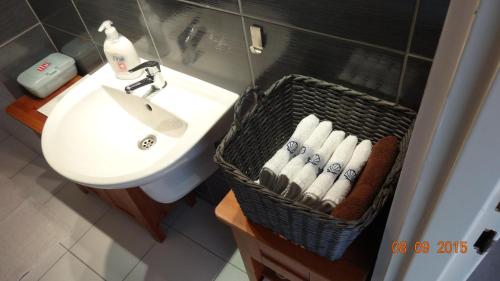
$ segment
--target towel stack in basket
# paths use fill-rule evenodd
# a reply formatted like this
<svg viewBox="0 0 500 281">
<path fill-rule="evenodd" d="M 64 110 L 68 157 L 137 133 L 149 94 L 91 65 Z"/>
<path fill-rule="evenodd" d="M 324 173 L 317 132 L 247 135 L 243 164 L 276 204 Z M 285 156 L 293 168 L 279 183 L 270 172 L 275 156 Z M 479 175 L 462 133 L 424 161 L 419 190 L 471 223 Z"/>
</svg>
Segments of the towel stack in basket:
<svg viewBox="0 0 500 281">
<path fill-rule="evenodd" d="M 380 139 L 373 147 L 370 140 L 363 140 L 358 143 L 358 137 L 351 135 L 347 136 L 343 131 L 332 130 L 332 123 L 328 121 L 320 121 L 316 116 L 311 114 L 300 121 L 294 132 L 286 144 L 273 155 L 264 165 L 261 171 L 259 180 L 262 185 L 275 192 L 300 203 L 342 219 L 352 220 L 360 218 L 369 206 L 383 183 L 393 164 L 398 153 L 398 142 L 396 137 L 390 136 Z"/>
</svg>

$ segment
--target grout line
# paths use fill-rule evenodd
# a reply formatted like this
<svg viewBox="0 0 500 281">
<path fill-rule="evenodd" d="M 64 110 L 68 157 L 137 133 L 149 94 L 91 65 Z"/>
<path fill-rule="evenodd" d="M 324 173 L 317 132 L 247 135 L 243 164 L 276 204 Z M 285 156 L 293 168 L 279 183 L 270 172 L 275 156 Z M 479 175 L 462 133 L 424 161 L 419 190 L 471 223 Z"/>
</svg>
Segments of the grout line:
<svg viewBox="0 0 500 281">
<path fill-rule="evenodd" d="M 97 42 L 95 40 L 89 30 L 75 3 L 74 0 L 70 0 L 70 1 L 72 4 L 83 25 L 91 41 L 92 41 L 96 48 L 101 59 L 103 63 L 106 63 L 106 61 L 99 50 Z"/>
<path fill-rule="evenodd" d="M 49 270 L 64 256 L 68 253 L 69 253 L 75 257 L 91 270 L 104 280 L 106 279 L 96 272 L 88 265 L 82 260 L 74 254 L 71 250 L 91 229 L 111 210 L 111 207 L 110 207 L 89 227 L 89 229 L 84 232 L 69 248 L 64 245 L 60 242 L 58 242 L 59 245 L 66 250 L 66 253 L 61 256 L 38 280 L 40 280 Z M 53 199 L 57 193 L 61 192 L 63 188 L 60 188 L 57 192 L 53 194 L 52 198 L 47 201 L 49 201 Z"/>
<path fill-rule="evenodd" d="M 68 253 L 77 259 L 84 265 L 98 276 L 103 280 L 107 280 L 102 276 L 86 263 L 74 253 L 69 249 L 65 247 L 60 242 L 59 244 L 68 251 L 66 252 Z"/>
<path fill-rule="evenodd" d="M 396 98 L 394 102 L 397 104 L 399 104 L 399 100 L 400 101 L 403 84 L 406 71 L 407 63 L 408 59 L 408 55 L 405 55 L 403 61 L 403 63 L 401 69 L 398 85 L 396 94 Z"/>
<path fill-rule="evenodd" d="M 93 42 L 89 35 L 89 37 L 85 37 L 85 35 L 79 35 L 66 30 L 65 30 L 53 25 L 45 23 L 46 26 L 54 29 L 60 32 L 64 33 L 68 35 L 75 36 L 73 37 L 84 39 L 82 40 L 90 41 L 94 47 L 100 58 L 102 63 L 106 63 L 103 60 L 101 53 L 98 48 L 94 41 Z M 97 70 L 94 70 L 87 74 L 89 74 L 94 72 Z"/>
<path fill-rule="evenodd" d="M 252 87 L 253 85 L 254 89 L 256 85 L 255 82 L 255 75 L 251 58 L 251 55 L 249 51 L 249 46 L 250 46 L 246 29 L 246 24 L 244 16 L 240 16 L 241 20 L 243 33 L 245 44 L 245 49 L 247 56 L 250 71 Z M 242 9 L 241 0 L 238 0 L 238 3 L 240 14 L 242 13 Z"/>
<path fill-rule="evenodd" d="M 173 226 L 169 228 L 169 231 L 174 231 L 183 236 L 189 240 L 193 242 L 207 251 L 225 263 L 227 263 L 230 261 L 223 258 L 214 252 L 210 249 L 204 246 L 204 245 L 197 241 L 193 239 L 179 230 L 174 226 Z"/>
<path fill-rule="evenodd" d="M 200 3 L 193 2 L 186 0 L 176 0 L 179 2 L 202 8 L 204 8 L 225 13 L 228 14 L 239 16 L 241 20 L 242 24 L 242 28 L 244 37 L 245 45 L 245 51 L 247 54 L 248 65 L 250 70 L 251 85 L 255 88 L 255 79 L 254 70 L 251 61 L 251 57 L 248 49 L 249 47 L 249 42 L 247 38 L 248 36 L 246 31 L 245 20 L 243 16 L 242 15 L 242 9 L 241 0 L 238 0 L 238 5 L 239 13 L 237 12 L 232 11 L 215 7 L 209 5 L 205 5 Z"/>
<path fill-rule="evenodd" d="M 217 279 L 224 269 L 225 267 L 228 263 L 222 263 L 222 264 L 217 270 L 211 280 L 212 281 L 218 280 Z M 265 280 L 264 278 L 263 280 Z"/>
<path fill-rule="evenodd" d="M 38 21 L 44 32 L 48 38 L 53 47 L 56 51 L 60 51 L 59 50 L 48 33 L 40 19 L 32 7 L 28 0 L 25 0 L 25 2 L 35 17 L 37 21 Z"/>
<path fill-rule="evenodd" d="M 237 266 L 233 264 L 231 262 L 227 262 L 238 270 L 246 275 L 247 273 L 247 272 L 241 269 Z"/>
<path fill-rule="evenodd" d="M 53 192 L 49 199 L 42 203 L 43 206 L 47 205 L 50 201 L 55 200 L 59 200 L 59 197 L 58 199 L 57 195 L 62 192 L 63 188 L 64 190 L 68 184 L 72 183 L 71 181 L 66 178 L 63 177 L 64 180 L 62 184 L 54 190 L 54 194 Z"/>
<path fill-rule="evenodd" d="M 315 34 L 346 42 L 353 43 L 382 50 L 402 55 L 406 53 L 403 51 L 383 46 L 353 39 L 349 39 L 347 38 L 321 32 L 312 30 L 281 22 L 269 19 L 266 19 L 255 16 L 250 15 L 242 14 L 242 16 L 247 18 L 265 22 L 269 23 L 283 27 L 299 30 L 301 31 Z"/>
<path fill-rule="evenodd" d="M 177 2 L 179 2 L 195 6 L 200 7 L 222 12 L 229 14 L 236 15 L 240 16 L 241 14 L 236 12 L 208 5 L 189 1 L 187 0 L 177 0 Z"/>
<path fill-rule="evenodd" d="M 57 243 L 69 251 L 71 249 L 91 230 L 103 217 L 111 211 L 112 207 L 108 205 L 108 209 L 98 218 L 92 224 L 80 237 L 73 242 L 69 248 L 65 246 L 60 242 Z M 72 181 L 67 180 L 66 181 L 52 196 L 45 204 L 50 201 L 54 199 L 58 193 L 62 192 L 63 188 L 64 190 L 64 185 L 65 185 L 71 182 Z M 101 200 L 100 197 L 99 200 Z M 107 204 L 107 202 L 104 203 Z"/>
<path fill-rule="evenodd" d="M 407 55 L 412 58 L 415 58 L 431 62 L 433 62 L 433 58 L 430 58 L 416 54 L 410 53 Z"/>
<path fill-rule="evenodd" d="M 187 0 L 178 0 L 176 1 L 200 7 L 235 15 L 239 15 L 243 17 L 261 21 L 273 24 L 284 27 L 295 29 L 302 31 L 324 36 L 335 39 L 341 40 L 347 42 L 358 44 L 379 49 L 390 52 L 396 53 L 401 55 L 405 55 L 405 52 L 403 51 L 379 45 L 357 40 L 353 39 L 350 39 L 330 34 L 312 30 L 305 28 L 300 27 L 282 22 L 250 15 L 243 13 L 241 6 L 241 0 L 238 0 L 240 12 L 238 13 L 223 9 L 218 8 L 211 6 L 198 3 L 191 2 Z M 416 0 L 419 2 L 421 0 Z"/>
<path fill-rule="evenodd" d="M 173 231 L 183 236 L 187 239 L 191 241 L 207 251 L 216 257 L 223 261 L 223 263 L 227 264 L 228 263 L 242 272 L 246 274 L 246 272 L 242 270 L 235 265 L 231 263 L 230 262 L 230 258 L 227 260 L 217 254 L 210 249 L 205 246 L 201 243 L 193 239 L 179 230 L 175 227 L 175 224 L 172 224 L 168 229 L 169 231 Z M 203 201 L 207 204 L 212 205 L 202 198 L 196 198 L 199 199 Z M 239 250 L 238 249 L 237 245 L 235 250 Z"/>
<path fill-rule="evenodd" d="M 33 29 L 37 26 L 41 24 L 39 23 L 37 23 L 30 27 L 29 27 L 25 30 L 16 35 L 4 42 L 5 43 L 0 44 L 0 48 L 1 48 L 7 45 L 25 34 Z"/>
<path fill-rule="evenodd" d="M 399 102 L 401 95 L 404 79 L 406 72 L 407 64 L 410 51 L 412 42 L 418 14 L 420 7 L 420 0 L 416 0 L 415 6 L 409 33 L 404 58 L 399 81 L 397 90 L 396 103 L 400 103 Z"/>
<path fill-rule="evenodd" d="M 38 281 L 42 279 L 58 262 L 69 252 L 67 248 L 62 245 L 62 244 L 58 242 L 59 246 L 60 246 L 65 250 L 64 254 L 63 254 L 50 266 L 49 267 L 37 280 Z"/>
<path fill-rule="evenodd" d="M 144 13 L 141 5 L 139 2 L 139 0 L 136 0 L 137 4 L 141 14 L 144 21 L 145 26 L 149 36 L 153 45 L 153 47 L 157 55 L 160 64 L 163 64 L 162 60 L 159 53 L 158 49 L 155 43 L 155 39 L 153 37 Z"/>
<path fill-rule="evenodd" d="M 89 38 L 84 37 L 86 36 L 76 34 L 71 32 L 58 27 L 51 24 L 45 23 L 43 24 L 51 28 L 55 29 L 59 31 L 79 38 L 91 40 L 89 36 Z"/>
<path fill-rule="evenodd" d="M 79 238 L 74 241 L 71 246 L 68 250 L 70 250 L 84 238 L 88 232 L 90 232 L 93 227 L 106 215 L 111 211 L 113 207 L 109 206 L 108 205 L 108 209 L 94 222 L 92 224 Z M 107 204 L 109 203 L 105 202 L 103 203 Z M 101 200 L 100 197 L 99 200 Z M 66 248 L 65 246 L 64 248 Z"/>
<path fill-rule="evenodd" d="M 13 136 L 9 136 L 15 139 L 19 142 L 24 146 L 29 149 L 33 151 L 36 155 L 33 159 L 29 160 L 26 164 L 17 170 L 15 174 L 8 178 L 12 180 L 15 177 L 23 171 L 21 170 L 23 170 L 36 160 L 40 155 L 38 152 L 32 150 L 32 149 L 25 145 L 16 138 Z"/>
<path fill-rule="evenodd" d="M 232 263 L 228 261 L 223 267 L 223 268 L 228 265 L 230 265 L 231 266 L 245 275 L 247 275 L 247 272 L 244 271 L 237 266 Z"/>
<path fill-rule="evenodd" d="M 149 248 L 141 257 L 138 262 L 134 265 L 128 273 L 124 276 L 123 281 L 127 279 L 127 278 L 139 264 L 145 257 L 153 248 L 155 246 L 159 244 L 155 241 Z"/>
<path fill-rule="evenodd" d="M 189 210 L 186 208 L 192 208 L 183 202 L 179 202 L 176 207 L 173 208 L 171 212 L 164 217 L 161 222 L 161 226 L 163 226 L 168 230 L 172 227 L 183 214 Z M 177 213 L 175 217 L 171 216 L 174 214 L 172 214 L 174 210 L 176 210 L 178 214 Z M 166 222 L 167 219 L 171 218 L 171 222 L 169 223 Z"/>
<path fill-rule="evenodd" d="M 48 205 L 46 204 L 51 201 L 55 196 L 55 194 L 59 193 L 69 181 L 65 178 L 61 185 L 55 188 L 54 193 L 51 193 L 50 197 L 46 200 L 43 203 L 42 201 L 42 206 Z"/>
</svg>

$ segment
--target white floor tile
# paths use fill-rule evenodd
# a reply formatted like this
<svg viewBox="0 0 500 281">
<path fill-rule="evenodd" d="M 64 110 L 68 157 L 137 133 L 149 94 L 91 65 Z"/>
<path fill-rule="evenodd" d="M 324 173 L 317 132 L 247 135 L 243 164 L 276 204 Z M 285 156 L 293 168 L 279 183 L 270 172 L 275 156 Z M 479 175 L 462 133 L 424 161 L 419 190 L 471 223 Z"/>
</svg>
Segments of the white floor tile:
<svg viewBox="0 0 500 281">
<path fill-rule="evenodd" d="M 9 135 L 6 131 L 0 128 L 0 141 L 1 141 L 7 138 Z"/>
<path fill-rule="evenodd" d="M 0 222 L 13 212 L 23 203 L 24 199 L 18 195 L 16 191 L 16 187 L 10 179 L 0 175 Z"/>
<path fill-rule="evenodd" d="M 103 279 L 90 269 L 78 259 L 68 252 L 68 253 L 61 258 L 43 277 L 40 281 L 102 281 Z"/>
<path fill-rule="evenodd" d="M 57 228 L 58 236 L 58 241 L 66 247 L 69 248 L 89 230 L 95 222 L 105 214 L 110 208 L 105 202 L 101 200 L 93 193 L 83 193 L 74 183 L 68 182 L 62 186 L 60 191 L 53 196 L 45 205 L 41 207 L 41 213 L 47 217 Z"/>
<path fill-rule="evenodd" d="M 12 136 L 23 143 L 36 152 L 40 154 L 42 153 L 41 149 L 41 145 L 40 136 L 34 132 L 34 131 L 11 116 L 4 110 L 0 110 L 0 126 L 7 132 Z M 0 85 L 0 108 L 4 109 L 15 100 L 14 96 L 4 91 L 5 87 L 2 85 Z"/>
<path fill-rule="evenodd" d="M 37 154 L 26 146 L 11 136 L 5 140 L 0 143 L 0 175 L 11 178 L 21 169 L 34 159 L 36 158 Z"/>
<path fill-rule="evenodd" d="M 56 228 L 51 221 L 41 214 L 37 208 L 35 208 L 31 202 L 26 201 L 13 212 L 0 223 L 0 280 L 17 280 L 32 268 L 42 257 L 57 257 L 57 254 L 51 254 L 52 251 L 58 251 L 57 236 Z"/>
<path fill-rule="evenodd" d="M 240 253 L 238 249 L 233 253 L 233 254 L 230 259 L 229 262 L 230 263 L 236 267 L 244 272 L 246 272 L 246 271 L 243 260 Z"/>
<path fill-rule="evenodd" d="M 216 281 L 249 281 L 249 279 L 247 275 L 243 272 L 234 266 L 229 263 L 227 263 L 219 274 L 215 280 Z"/>
<path fill-rule="evenodd" d="M 167 228 L 173 225 L 178 218 L 187 210 L 190 208 L 184 201 L 179 201 L 181 202 L 178 202 L 174 209 L 171 210 L 163 220 L 162 225 L 167 227 L 165 228 Z"/>
<path fill-rule="evenodd" d="M 46 203 L 67 181 L 67 180 L 58 174 L 51 168 L 41 154 L 33 161 L 16 174 L 12 179 L 16 185 L 16 189 L 21 197 L 30 199 L 37 203 L 42 204 Z"/>
<path fill-rule="evenodd" d="M 125 280 L 130 281 L 154 281 L 158 280 L 183 281 L 205 281 L 213 280 L 224 264 L 222 260 L 211 253 L 199 245 L 174 230 L 167 232 L 167 239 L 161 244 L 156 244 L 127 277 Z"/>
<path fill-rule="evenodd" d="M 22 281 L 35 281 L 39 280 L 67 251 L 65 248 L 58 244 L 56 244 L 47 251 L 41 255 L 35 263 L 27 270 L 25 274 L 23 274 Z"/>
<path fill-rule="evenodd" d="M 232 234 L 228 226 L 225 225 L 216 219 L 214 211 L 214 207 L 203 200 L 197 200 L 196 205 L 192 208 L 188 208 L 175 222 L 173 226 L 174 228 L 202 245 L 222 258 L 228 262 L 236 248 Z"/>
<path fill-rule="evenodd" d="M 130 218 L 118 210 L 112 209 L 93 227 L 84 236 L 79 242 L 71 248 L 72 252 L 108 281 L 121 280 L 128 274 L 155 242 L 149 233 Z"/>
</svg>

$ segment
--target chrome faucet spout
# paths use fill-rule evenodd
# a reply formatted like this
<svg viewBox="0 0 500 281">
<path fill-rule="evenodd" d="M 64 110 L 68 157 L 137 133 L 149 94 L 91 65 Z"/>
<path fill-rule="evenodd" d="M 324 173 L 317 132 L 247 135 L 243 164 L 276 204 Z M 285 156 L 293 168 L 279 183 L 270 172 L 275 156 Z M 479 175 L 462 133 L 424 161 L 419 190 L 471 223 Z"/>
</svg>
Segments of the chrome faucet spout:
<svg viewBox="0 0 500 281">
<path fill-rule="evenodd" d="M 129 70 L 129 72 L 133 72 L 137 71 L 141 69 L 145 69 L 146 73 L 147 73 L 146 78 L 125 87 L 125 91 L 128 95 L 134 90 L 147 85 L 152 84 L 151 88 L 153 93 L 165 87 L 166 87 L 167 83 L 163 77 L 159 63 L 155 61 L 147 61 Z"/>
<path fill-rule="evenodd" d="M 125 87 L 125 91 L 127 94 L 131 94 L 134 90 L 147 85 L 155 83 L 154 82 L 154 78 L 149 76 L 147 76 L 147 77 L 139 81 L 129 85 Z"/>
</svg>

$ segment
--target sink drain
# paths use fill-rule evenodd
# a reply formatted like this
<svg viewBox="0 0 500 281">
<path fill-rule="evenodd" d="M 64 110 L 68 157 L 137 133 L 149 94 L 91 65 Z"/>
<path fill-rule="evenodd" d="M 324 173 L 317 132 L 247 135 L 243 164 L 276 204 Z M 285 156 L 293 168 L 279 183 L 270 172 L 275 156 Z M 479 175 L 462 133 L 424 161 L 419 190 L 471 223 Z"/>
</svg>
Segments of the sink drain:
<svg viewBox="0 0 500 281">
<path fill-rule="evenodd" d="M 146 150 L 153 146 L 156 142 L 156 137 L 153 135 L 149 135 L 143 139 L 139 141 L 138 145 L 139 149 L 144 150 Z"/>
</svg>

